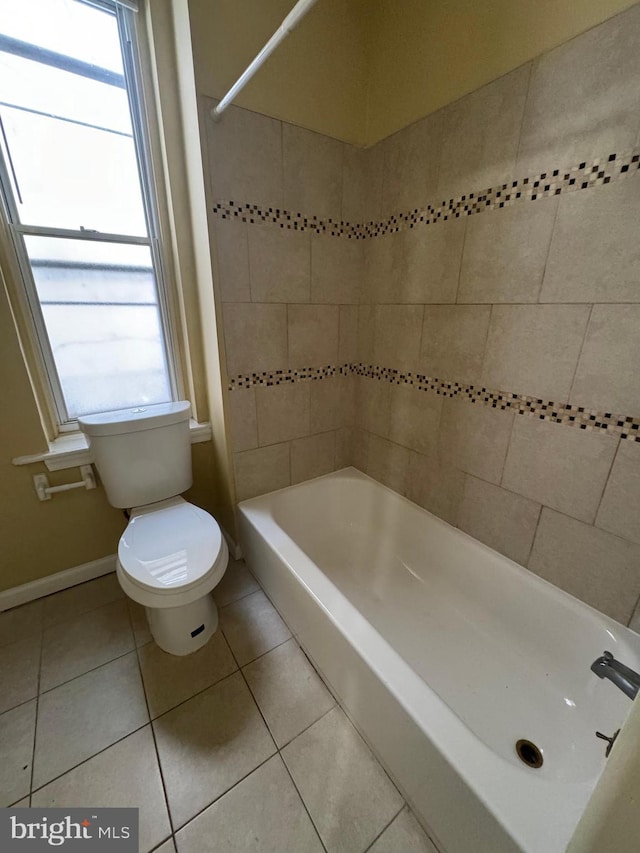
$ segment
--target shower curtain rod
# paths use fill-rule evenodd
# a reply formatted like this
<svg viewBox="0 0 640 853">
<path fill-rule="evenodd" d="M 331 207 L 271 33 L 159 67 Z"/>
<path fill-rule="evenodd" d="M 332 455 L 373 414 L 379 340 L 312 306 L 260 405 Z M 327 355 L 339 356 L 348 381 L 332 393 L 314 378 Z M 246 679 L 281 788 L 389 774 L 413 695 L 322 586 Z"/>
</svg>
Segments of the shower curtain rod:
<svg viewBox="0 0 640 853">
<path fill-rule="evenodd" d="M 211 110 L 211 116 L 214 120 L 218 119 L 225 109 L 277 47 L 295 27 L 304 16 L 318 0 L 299 0 L 273 35 L 238 79 L 221 100 L 216 107 Z"/>
</svg>

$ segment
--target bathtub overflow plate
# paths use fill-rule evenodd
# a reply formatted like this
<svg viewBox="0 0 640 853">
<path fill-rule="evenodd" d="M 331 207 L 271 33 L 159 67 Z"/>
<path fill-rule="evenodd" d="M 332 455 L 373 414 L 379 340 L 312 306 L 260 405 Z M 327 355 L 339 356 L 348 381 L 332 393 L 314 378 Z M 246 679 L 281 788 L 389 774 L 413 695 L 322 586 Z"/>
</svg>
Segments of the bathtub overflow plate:
<svg viewBox="0 0 640 853">
<path fill-rule="evenodd" d="M 541 750 L 531 741 L 525 739 L 519 739 L 516 743 L 515 747 L 517 755 L 524 764 L 531 768 L 536 769 L 540 768 L 543 764 L 543 755 Z"/>
</svg>

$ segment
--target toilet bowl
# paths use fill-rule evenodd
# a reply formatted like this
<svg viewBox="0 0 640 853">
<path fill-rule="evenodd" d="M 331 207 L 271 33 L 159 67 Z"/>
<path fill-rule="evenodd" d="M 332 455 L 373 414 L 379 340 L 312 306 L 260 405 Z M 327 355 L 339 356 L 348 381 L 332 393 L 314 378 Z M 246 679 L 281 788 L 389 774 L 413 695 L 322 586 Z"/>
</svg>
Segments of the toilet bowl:
<svg viewBox="0 0 640 853">
<path fill-rule="evenodd" d="M 145 608 L 152 636 L 159 647 L 174 655 L 186 655 L 204 646 L 217 628 L 218 616 L 211 592 L 224 575 L 228 562 L 228 548 L 219 526 L 210 514 L 180 497 L 192 484 L 189 425 L 190 405 L 187 400 L 120 411 L 83 416 L 78 419 L 80 429 L 86 434 L 91 454 L 111 505 L 128 510 L 128 524 L 118 544 L 117 577 L 125 593 Z"/>
<path fill-rule="evenodd" d="M 128 597 L 145 607 L 151 632 L 156 642 L 163 650 L 175 655 L 186 655 L 203 646 L 216 630 L 218 622 L 217 610 L 211 593 L 224 574 L 228 561 L 228 549 L 219 527 L 211 515 L 180 497 L 132 509 L 129 523 L 118 544 L 117 576 L 121 586 Z"/>
</svg>

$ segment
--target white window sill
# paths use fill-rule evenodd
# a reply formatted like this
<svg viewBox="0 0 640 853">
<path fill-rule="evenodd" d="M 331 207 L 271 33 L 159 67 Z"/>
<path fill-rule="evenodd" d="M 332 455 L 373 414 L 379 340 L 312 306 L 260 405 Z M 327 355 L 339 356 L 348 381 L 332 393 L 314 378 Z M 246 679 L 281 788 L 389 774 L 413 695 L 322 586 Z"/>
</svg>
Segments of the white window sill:
<svg viewBox="0 0 640 853">
<path fill-rule="evenodd" d="M 49 450 L 38 454 L 17 457 L 12 460 L 13 465 L 20 466 L 43 462 L 49 471 L 54 471 L 76 467 L 87 464 L 91 464 L 92 460 L 85 435 L 79 432 L 74 432 L 59 437 L 49 444 Z M 211 440 L 212 434 L 210 423 L 199 424 L 191 418 L 190 423 L 190 436 L 192 444 L 205 442 Z"/>
</svg>

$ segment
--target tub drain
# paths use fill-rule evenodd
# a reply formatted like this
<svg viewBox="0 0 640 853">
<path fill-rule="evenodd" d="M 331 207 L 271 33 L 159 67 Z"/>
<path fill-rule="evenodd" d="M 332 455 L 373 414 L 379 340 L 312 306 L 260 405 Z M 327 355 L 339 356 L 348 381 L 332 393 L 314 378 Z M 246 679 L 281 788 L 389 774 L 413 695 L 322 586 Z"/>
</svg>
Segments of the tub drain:
<svg viewBox="0 0 640 853">
<path fill-rule="evenodd" d="M 529 767 L 536 769 L 541 767 L 543 763 L 543 756 L 541 751 L 535 744 L 528 740 L 524 739 L 517 740 L 515 747 L 516 752 L 521 761 Z"/>
</svg>

